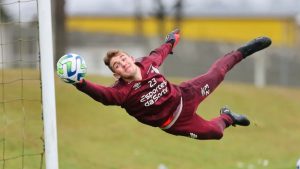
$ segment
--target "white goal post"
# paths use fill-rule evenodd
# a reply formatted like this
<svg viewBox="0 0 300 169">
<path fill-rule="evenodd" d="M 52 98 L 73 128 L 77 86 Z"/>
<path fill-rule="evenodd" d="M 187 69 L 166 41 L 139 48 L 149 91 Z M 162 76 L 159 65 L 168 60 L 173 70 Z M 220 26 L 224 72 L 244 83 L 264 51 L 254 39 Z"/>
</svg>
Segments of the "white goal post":
<svg viewBox="0 0 300 169">
<path fill-rule="evenodd" d="M 53 44 L 52 29 L 51 6 L 51 0 L 38 0 L 38 10 L 39 32 L 39 38 L 41 61 L 41 69 L 42 91 L 43 112 L 44 124 L 45 151 L 46 169 L 58 169 L 58 159 L 57 140 L 56 117 L 55 93 L 54 82 L 54 75 Z"/>
</svg>

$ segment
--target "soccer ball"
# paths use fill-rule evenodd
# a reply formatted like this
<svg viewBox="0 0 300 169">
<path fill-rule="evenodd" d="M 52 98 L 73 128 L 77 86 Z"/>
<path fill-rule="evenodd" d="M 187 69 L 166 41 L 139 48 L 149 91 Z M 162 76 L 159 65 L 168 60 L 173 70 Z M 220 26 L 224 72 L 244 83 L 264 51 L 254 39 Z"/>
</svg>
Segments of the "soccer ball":
<svg viewBox="0 0 300 169">
<path fill-rule="evenodd" d="M 70 53 L 63 56 L 58 60 L 57 65 L 57 74 L 64 82 L 73 84 L 76 83 L 77 83 L 85 77 L 87 71 L 87 67 L 85 62 L 83 58 L 80 55 L 76 54 Z"/>
</svg>

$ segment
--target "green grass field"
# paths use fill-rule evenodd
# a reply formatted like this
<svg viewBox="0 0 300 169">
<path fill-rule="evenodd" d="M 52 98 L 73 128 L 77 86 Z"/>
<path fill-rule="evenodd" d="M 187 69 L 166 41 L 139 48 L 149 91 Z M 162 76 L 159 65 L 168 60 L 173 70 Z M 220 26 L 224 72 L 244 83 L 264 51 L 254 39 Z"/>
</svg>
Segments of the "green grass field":
<svg viewBox="0 0 300 169">
<path fill-rule="evenodd" d="M 250 85 L 224 82 L 218 89 L 199 106 L 198 113 L 207 119 L 213 118 L 218 115 L 220 106 L 227 105 L 234 111 L 247 114 L 253 123 L 248 127 L 231 127 L 226 129 L 223 139 L 216 141 L 201 141 L 167 134 L 159 129 L 144 125 L 138 122 L 121 108 L 114 106 L 105 106 L 93 100 L 84 94 L 76 90 L 74 86 L 66 84 L 56 78 L 56 91 L 59 157 L 60 169 L 157 169 L 159 165 L 164 165 L 169 169 L 236 169 L 240 168 L 249 169 L 295 169 L 296 162 L 300 157 L 300 136 L 299 132 L 300 126 L 300 89 L 294 88 L 268 87 L 261 90 Z M 106 85 L 113 83 L 112 79 L 91 76 L 87 79 Z M 175 83 L 179 83 L 179 79 L 171 79 Z"/>
<path fill-rule="evenodd" d="M 77 90 L 73 86 L 56 79 L 56 89 L 59 159 L 60 169 L 158 169 L 161 164 L 170 169 L 257 169 L 294 169 L 296 162 L 300 157 L 300 136 L 299 132 L 300 126 L 298 119 L 300 119 L 300 88 L 267 87 L 261 90 L 250 85 L 224 82 L 217 90 L 200 105 L 198 112 L 208 120 L 218 115 L 219 108 L 228 104 L 234 111 L 248 114 L 253 124 L 249 127 L 231 127 L 226 130 L 222 140 L 206 141 L 201 141 L 183 137 L 170 135 L 158 129 L 141 124 L 123 110 L 115 106 L 103 106 Z M 14 82 L 9 85 L 1 85 L 1 107 L 0 111 L 1 129 L 1 159 L 10 159 L 5 161 L 0 161 L 0 165 L 7 169 L 30 168 L 39 168 L 43 147 L 41 139 L 42 135 L 42 123 L 40 114 L 41 110 L 39 85 L 39 80 L 19 81 L 14 81 L 21 77 L 20 71 L 5 71 L 1 76 L 1 81 L 8 82 Z M 114 79 L 93 76 L 89 76 L 88 79 L 98 83 L 108 85 L 112 83 Z M 22 73 L 25 78 L 39 79 L 38 73 L 26 70 Z M 10 101 L 23 96 L 24 101 Z M 180 83 L 179 79 L 172 78 L 171 82 Z M 23 151 L 30 156 L 21 157 Z"/>
</svg>

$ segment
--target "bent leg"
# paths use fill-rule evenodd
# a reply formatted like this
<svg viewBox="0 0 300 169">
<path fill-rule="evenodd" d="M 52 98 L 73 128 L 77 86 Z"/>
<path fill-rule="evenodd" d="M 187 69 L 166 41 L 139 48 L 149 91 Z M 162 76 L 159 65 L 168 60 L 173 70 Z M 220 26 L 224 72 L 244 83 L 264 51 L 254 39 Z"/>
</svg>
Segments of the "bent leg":
<svg viewBox="0 0 300 169">
<path fill-rule="evenodd" d="M 218 140 L 222 138 L 223 136 L 224 129 L 231 125 L 233 121 L 230 117 L 224 114 L 209 121 L 206 120 L 196 114 L 189 120 L 181 123 L 177 123 L 169 129 L 164 131 L 171 134 L 189 137 L 196 139 L 203 140 L 212 140 L 210 139 Z"/>
</svg>

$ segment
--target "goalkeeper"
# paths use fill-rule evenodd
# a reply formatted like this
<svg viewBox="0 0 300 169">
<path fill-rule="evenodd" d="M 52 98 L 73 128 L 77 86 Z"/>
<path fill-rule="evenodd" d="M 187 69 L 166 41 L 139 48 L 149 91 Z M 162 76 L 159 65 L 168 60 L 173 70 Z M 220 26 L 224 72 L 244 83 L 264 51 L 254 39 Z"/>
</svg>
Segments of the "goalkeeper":
<svg viewBox="0 0 300 169">
<path fill-rule="evenodd" d="M 246 116 L 234 113 L 226 107 L 221 108 L 219 116 L 211 120 L 206 120 L 195 113 L 198 106 L 206 97 L 210 95 L 223 80 L 227 72 L 235 65 L 250 55 L 258 51 L 268 47 L 271 43 L 270 39 L 266 37 L 260 37 L 253 40 L 236 50 L 221 57 L 215 61 L 206 73 L 177 85 L 171 83 L 159 72 L 159 68 L 168 55 L 172 53 L 181 36 L 178 29 L 168 34 L 164 43 L 158 48 L 154 50 L 147 56 L 136 59 L 125 52 L 118 50 L 112 50 L 108 51 L 104 59 L 105 64 L 109 67 L 113 74 L 117 79 L 114 85 L 109 87 L 93 83 L 87 80 L 83 80 L 75 84 L 76 88 L 85 93 L 97 101 L 105 105 L 116 105 L 120 106 L 126 110 L 128 114 L 134 117 L 140 122 L 154 127 L 158 127 L 164 131 L 171 134 L 189 137 L 202 140 L 211 139 L 221 139 L 223 136 L 224 129 L 230 126 L 247 126 L 251 123 Z"/>
</svg>

